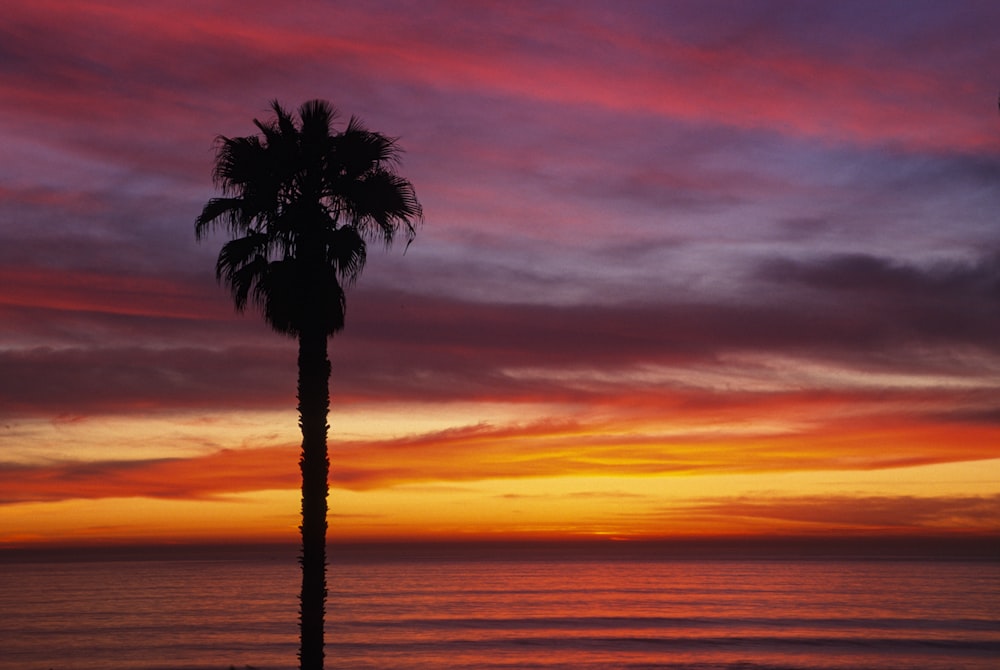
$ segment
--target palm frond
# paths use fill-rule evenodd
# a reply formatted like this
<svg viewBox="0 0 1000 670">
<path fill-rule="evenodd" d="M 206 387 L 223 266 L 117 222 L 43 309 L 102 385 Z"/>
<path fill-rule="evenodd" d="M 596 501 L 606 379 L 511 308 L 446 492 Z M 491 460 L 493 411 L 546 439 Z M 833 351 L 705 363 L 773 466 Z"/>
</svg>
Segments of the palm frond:
<svg viewBox="0 0 1000 670">
<path fill-rule="evenodd" d="M 230 289 L 236 310 L 242 312 L 247 306 L 249 297 L 266 275 L 268 268 L 269 241 L 266 235 L 255 233 L 231 240 L 221 248 L 216 265 L 216 276 L 219 281 L 226 284 Z"/>
<path fill-rule="evenodd" d="M 301 121 L 301 127 L 300 134 L 303 147 L 311 147 L 327 149 L 325 145 L 333 135 L 332 130 L 333 124 L 338 116 L 338 112 L 329 102 L 322 100 L 311 100 L 302 104 L 299 109 L 299 117 Z"/>
<path fill-rule="evenodd" d="M 396 162 L 398 152 L 395 139 L 376 132 L 369 131 L 353 116 L 346 130 L 332 138 L 330 155 L 327 167 L 329 185 L 336 190 L 344 180 L 354 180 L 360 178 L 370 171 L 378 169 L 384 165 Z"/>
<path fill-rule="evenodd" d="M 251 259 L 241 266 L 227 269 L 225 275 L 226 280 L 233 298 L 235 309 L 239 312 L 245 311 L 251 295 L 257 296 L 258 290 L 267 275 L 269 263 L 265 257 L 259 256 Z M 259 304 L 259 299 L 255 299 L 255 303 Z"/>
<path fill-rule="evenodd" d="M 367 259 L 367 244 L 353 225 L 345 225 L 328 232 L 326 242 L 328 263 L 346 283 L 353 284 L 361 274 Z"/>
<path fill-rule="evenodd" d="M 298 259 L 288 258 L 270 262 L 253 289 L 252 299 L 262 310 L 268 324 L 279 333 L 297 335 L 307 323 L 319 324 L 329 335 L 343 329 L 347 298 L 331 267 L 320 269 L 318 275 Z"/>
<path fill-rule="evenodd" d="M 231 138 L 220 136 L 217 141 L 217 151 L 215 168 L 213 174 L 214 182 L 225 192 L 237 192 L 248 186 L 260 186 L 269 180 L 270 173 L 266 148 L 257 136 Z"/>
<path fill-rule="evenodd" d="M 233 239 L 224 244 L 220 251 L 217 262 L 217 277 L 221 279 L 232 269 L 237 269 L 251 262 L 257 258 L 267 259 L 270 254 L 272 242 L 267 234 L 261 233 L 250 233 L 245 236 Z"/>
<path fill-rule="evenodd" d="M 380 239 L 387 247 L 401 230 L 411 242 L 423 213 L 411 183 L 393 171 L 401 152 L 396 139 L 370 130 L 356 117 L 351 117 L 342 133 L 334 130 L 338 111 L 323 99 L 303 102 L 294 115 L 276 100 L 271 102 L 272 118 L 253 121 L 260 134 L 234 138 L 218 137 L 213 179 L 224 195 L 208 200 L 194 224 L 197 240 L 220 225 L 236 236 L 221 248 L 216 266 L 217 278 L 229 287 L 238 311 L 253 303 L 262 310 L 268 323 L 277 331 L 294 334 L 306 323 L 321 323 L 329 334 L 343 327 L 345 303 L 342 283 L 351 284 L 361 275 L 367 257 L 366 239 Z"/>
<path fill-rule="evenodd" d="M 224 224 L 230 228 L 236 227 L 233 222 L 243 219 L 244 206 L 242 198 L 212 198 L 205 204 L 195 223 L 196 240 L 201 240 L 211 229 Z"/>
<path fill-rule="evenodd" d="M 411 183 L 407 180 L 387 170 L 380 169 L 370 172 L 365 178 L 354 183 L 350 193 L 350 213 L 353 224 L 364 238 L 380 237 L 387 246 L 391 244 L 400 225 L 404 226 L 406 238 L 410 241 L 415 235 L 415 223 L 422 219 L 422 210 Z"/>
<path fill-rule="evenodd" d="M 291 114 L 283 108 L 279 101 L 276 99 L 272 101 L 271 106 L 275 114 L 275 128 L 284 138 L 291 138 L 298 135 L 298 130 Z"/>
</svg>

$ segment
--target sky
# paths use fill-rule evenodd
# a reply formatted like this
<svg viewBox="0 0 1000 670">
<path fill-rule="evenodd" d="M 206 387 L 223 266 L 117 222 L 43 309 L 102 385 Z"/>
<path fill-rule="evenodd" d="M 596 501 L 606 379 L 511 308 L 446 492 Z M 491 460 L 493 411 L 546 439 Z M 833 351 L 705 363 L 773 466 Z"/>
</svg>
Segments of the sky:
<svg viewBox="0 0 1000 670">
<path fill-rule="evenodd" d="M 0 27 L 0 544 L 295 540 L 299 514 L 295 340 L 272 333 L 256 314 L 237 315 L 213 271 L 223 233 L 195 242 L 194 219 L 215 191 L 211 177 L 216 137 L 252 135 L 274 99 L 291 108 L 320 97 L 376 130 L 400 139 L 401 173 L 415 186 L 425 217 L 412 246 L 371 250 L 364 275 L 348 294 L 347 329 L 331 339 L 330 540 L 760 536 L 1000 536 L 1000 112 L 1000 5 L 994 2 L 405 2 L 93 2 L 13 0 Z"/>
</svg>

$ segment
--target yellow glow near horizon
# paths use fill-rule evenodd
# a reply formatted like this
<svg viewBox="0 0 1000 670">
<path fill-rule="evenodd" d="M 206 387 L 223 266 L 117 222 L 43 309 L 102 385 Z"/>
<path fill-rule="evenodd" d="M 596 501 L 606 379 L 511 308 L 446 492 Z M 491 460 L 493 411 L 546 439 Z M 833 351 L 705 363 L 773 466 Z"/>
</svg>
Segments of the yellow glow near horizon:
<svg viewBox="0 0 1000 670">
<path fill-rule="evenodd" d="M 1000 494 L 1000 459 L 866 471 L 825 471 L 699 475 L 547 477 L 405 484 L 363 491 L 332 488 L 330 496 L 330 540 L 417 538 L 581 537 L 586 536 L 650 537 L 820 530 L 848 532 L 855 530 L 866 500 L 873 499 L 917 506 L 923 501 L 979 498 L 994 499 Z M 0 546 L 52 542 L 79 543 L 191 541 L 294 541 L 297 537 L 299 494 L 298 489 L 256 491 L 195 500 L 120 498 L 24 503 L 0 506 Z M 965 519 L 966 531 L 999 532 L 996 519 L 985 518 L 979 526 Z M 833 505 L 814 519 L 800 513 L 803 505 L 810 510 Z M 947 522 L 931 521 L 925 530 L 948 531 Z M 744 512 L 756 513 L 765 511 L 759 518 L 732 518 Z"/>
<path fill-rule="evenodd" d="M 411 484 L 363 492 L 336 490 L 331 491 L 331 528 L 350 536 L 411 535 L 491 535 L 518 534 L 567 535 L 613 534 L 637 536 L 657 536 L 678 533 L 734 533 L 746 520 L 726 520 L 721 512 L 714 515 L 698 514 L 695 521 L 685 518 L 687 511 L 701 504 L 743 499 L 782 506 L 782 501 L 808 499 L 843 501 L 870 498 L 903 498 L 924 499 L 980 496 L 986 498 L 1000 494 L 1000 459 L 869 471 L 821 471 L 706 475 L 550 477 L 486 480 L 441 485 Z M 777 531 L 778 521 L 754 523 L 754 532 Z"/>
<path fill-rule="evenodd" d="M 25 503 L 0 507 L 0 544 L 68 543 L 73 544 L 181 541 L 233 541 L 290 540 L 297 536 L 299 491 L 259 491 L 246 494 L 230 495 L 210 500 L 171 500 L 144 498 L 109 498 L 94 500 L 75 499 L 52 502 Z"/>
</svg>

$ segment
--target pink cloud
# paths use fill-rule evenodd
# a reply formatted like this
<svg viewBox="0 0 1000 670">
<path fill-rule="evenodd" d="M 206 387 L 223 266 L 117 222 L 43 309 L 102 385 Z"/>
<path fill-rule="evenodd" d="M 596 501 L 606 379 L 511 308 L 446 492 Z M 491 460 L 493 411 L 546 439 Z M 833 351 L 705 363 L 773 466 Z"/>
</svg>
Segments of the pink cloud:
<svg viewBox="0 0 1000 670">
<path fill-rule="evenodd" d="M 201 95 L 235 88 L 241 76 L 275 77 L 280 70 L 301 70 L 303 63 L 326 62 L 370 81 L 406 82 L 426 87 L 526 99 L 575 109 L 597 107 L 617 113 L 660 116 L 691 123 L 767 129 L 827 140 L 845 139 L 862 143 L 897 143 L 918 148 L 980 150 L 1000 143 L 986 113 L 995 96 L 992 90 L 982 92 L 982 119 L 965 107 L 978 99 L 970 75 L 958 86 L 935 69 L 914 67 L 913 60 L 880 50 L 878 42 L 861 41 L 835 52 L 812 48 L 793 34 L 800 26 L 773 27 L 758 38 L 704 45 L 667 33 L 651 34 L 647 18 L 636 12 L 606 23 L 586 9 L 549 16 L 528 8 L 507 7 L 493 11 L 492 31 L 484 31 L 466 8 L 441 6 L 427 12 L 408 14 L 362 7 L 312 8 L 314 20 L 305 22 L 297 14 L 261 8 L 261 13 L 161 5 L 98 8 L 52 1 L 16 7 L 25 37 L 43 28 L 51 32 L 50 16 L 61 16 L 58 38 L 49 38 L 34 57 L 45 68 L 0 82 L 6 100 L 51 115 L 73 108 L 75 116 L 129 119 L 153 113 L 152 124 L 182 123 L 176 96 L 185 89 Z M 142 98 L 115 93 L 100 64 L 110 64 Z M 95 90 L 106 90 L 110 96 L 93 96 Z"/>
<path fill-rule="evenodd" d="M 0 305 L 73 312 L 94 312 L 110 314 L 162 318 L 212 320 L 230 316 L 219 309 L 221 301 L 208 291 L 170 279 L 132 274 L 114 274 L 89 271 L 55 270 L 32 267 L 0 267 L 0 281 L 6 288 L 0 299 Z"/>
</svg>

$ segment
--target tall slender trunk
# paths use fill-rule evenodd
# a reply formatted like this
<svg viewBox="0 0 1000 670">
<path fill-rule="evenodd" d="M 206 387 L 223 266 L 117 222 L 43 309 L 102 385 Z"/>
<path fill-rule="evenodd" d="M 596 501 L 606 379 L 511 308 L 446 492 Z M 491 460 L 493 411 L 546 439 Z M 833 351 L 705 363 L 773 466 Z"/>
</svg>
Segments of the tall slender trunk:
<svg viewBox="0 0 1000 670">
<path fill-rule="evenodd" d="M 302 551 L 300 559 L 302 570 L 302 583 L 300 607 L 300 670 L 322 670 L 324 663 L 324 622 L 326 591 L 326 544 L 328 480 L 329 462 L 327 446 L 330 365 L 327 353 L 327 336 L 322 328 L 313 327 L 302 330 L 299 336 L 298 377 L 298 392 L 300 423 L 303 438 L 300 465 L 302 476 Z"/>
</svg>

